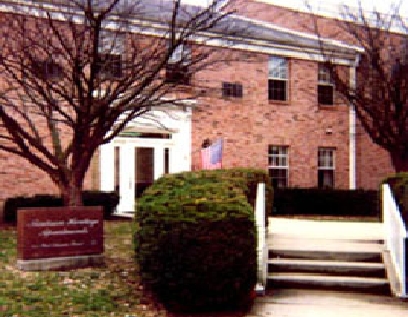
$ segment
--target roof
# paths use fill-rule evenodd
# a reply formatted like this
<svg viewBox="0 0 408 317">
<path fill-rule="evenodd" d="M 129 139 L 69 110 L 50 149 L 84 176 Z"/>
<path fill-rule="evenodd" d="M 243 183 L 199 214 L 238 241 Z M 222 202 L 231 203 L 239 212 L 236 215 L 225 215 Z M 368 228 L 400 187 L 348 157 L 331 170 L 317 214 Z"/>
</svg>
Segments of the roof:
<svg viewBox="0 0 408 317">
<path fill-rule="evenodd" d="M 221 35 L 228 40 L 228 46 L 234 46 L 235 41 L 240 42 L 242 49 L 247 45 L 255 45 L 264 47 L 273 46 L 288 50 L 292 49 L 307 54 L 318 54 L 322 46 L 339 57 L 350 61 L 355 60 L 355 56 L 362 52 L 362 48 L 331 39 L 320 38 L 316 35 L 296 31 L 278 26 L 274 24 L 249 18 L 235 14 L 226 14 L 216 9 L 204 11 L 203 7 L 183 4 L 179 9 L 177 19 L 180 26 L 186 23 L 194 16 L 200 15 L 200 22 L 209 19 L 216 19 L 224 16 L 210 32 L 220 39 Z M 135 23 L 142 22 L 150 22 L 163 29 L 168 30 L 167 26 L 173 16 L 174 2 L 170 0 L 120 0 L 113 12 L 118 18 L 123 17 L 123 12 L 133 12 L 125 17 Z M 56 11 L 65 11 L 74 12 L 79 15 L 84 11 L 75 10 L 72 5 L 73 1 L 65 0 L 11 0 L 0 2 L 27 8 L 31 10 L 39 10 L 43 7 Z M 110 4 L 113 0 L 94 0 L 95 6 L 102 9 Z M 217 40 L 212 45 L 222 45 L 223 41 Z M 75 0 L 86 5 L 88 0 Z M 4 10 L 3 5 L 0 10 Z"/>
</svg>

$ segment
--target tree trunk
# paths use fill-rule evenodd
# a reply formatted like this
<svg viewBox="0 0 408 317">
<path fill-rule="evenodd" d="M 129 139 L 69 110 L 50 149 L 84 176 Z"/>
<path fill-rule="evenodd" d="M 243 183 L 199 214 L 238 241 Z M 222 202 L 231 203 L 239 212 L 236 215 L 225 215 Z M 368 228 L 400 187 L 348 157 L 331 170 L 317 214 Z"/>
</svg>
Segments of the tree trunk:
<svg viewBox="0 0 408 317">
<path fill-rule="evenodd" d="M 403 152 L 398 151 L 394 152 L 390 152 L 391 160 L 396 172 L 398 173 L 401 172 L 408 172 L 408 154 L 407 152 Z"/>
<path fill-rule="evenodd" d="M 75 182 L 71 182 L 68 184 L 60 186 L 60 190 L 64 205 L 67 206 L 81 206 L 83 205 L 82 196 L 82 182 L 79 184 L 75 184 Z"/>
</svg>

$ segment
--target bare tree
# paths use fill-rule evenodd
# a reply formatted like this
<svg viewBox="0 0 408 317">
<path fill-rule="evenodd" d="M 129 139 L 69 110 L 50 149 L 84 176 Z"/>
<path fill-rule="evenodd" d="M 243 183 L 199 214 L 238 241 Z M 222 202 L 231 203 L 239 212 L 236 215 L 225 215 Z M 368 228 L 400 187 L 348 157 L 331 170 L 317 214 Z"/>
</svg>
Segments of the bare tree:
<svg viewBox="0 0 408 317">
<path fill-rule="evenodd" d="M 2 28 L 0 36 L 0 122 L 0 149 L 22 157 L 46 173 L 58 187 L 66 205 L 82 205 L 81 191 L 86 172 L 98 147 L 110 141 L 121 132 L 130 121 L 154 108 L 172 104 L 178 105 L 183 100 L 197 97 L 200 84 L 191 75 L 214 64 L 214 50 L 205 45 L 207 40 L 214 40 L 220 32 L 220 26 L 228 13 L 218 13 L 219 0 L 214 0 L 208 7 L 184 6 L 177 0 L 136 1 L 114 0 L 46 0 L 40 1 L 9 1 L 2 3 L 11 11 L 0 16 Z M 181 90 L 180 85 L 189 88 Z"/>
<path fill-rule="evenodd" d="M 349 40 L 349 43 L 360 47 L 365 51 L 361 54 L 357 69 L 356 86 L 350 85 L 349 77 L 341 67 L 336 67 L 331 54 L 321 46 L 321 50 L 325 58 L 327 67 L 330 71 L 335 89 L 348 101 L 355 107 L 355 112 L 362 126 L 374 142 L 383 148 L 389 153 L 393 166 L 397 172 L 408 171 L 408 38 L 406 20 L 400 13 L 399 6 L 393 6 L 387 14 L 376 11 L 365 11 L 360 1 L 358 7 L 342 6 L 340 17 L 335 23 L 341 31 L 341 37 Z M 323 31 L 321 22 L 317 16 L 315 22 L 315 28 L 319 36 L 328 36 L 327 29 Z"/>
</svg>

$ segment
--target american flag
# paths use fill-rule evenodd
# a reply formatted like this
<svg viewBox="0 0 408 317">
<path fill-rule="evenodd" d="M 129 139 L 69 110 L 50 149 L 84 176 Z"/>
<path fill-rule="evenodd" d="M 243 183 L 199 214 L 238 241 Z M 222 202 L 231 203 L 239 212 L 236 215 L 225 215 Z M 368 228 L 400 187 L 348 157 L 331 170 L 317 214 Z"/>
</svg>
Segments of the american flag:
<svg viewBox="0 0 408 317">
<path fill-rule="evenodd" d="M 223 141 L 222 139 L 218 139 L 218 140 L 209 146 L 201 150 L 201 157 L 202 169 L 213 170 L 222 168 L 222 151 Z"/>
</svg>

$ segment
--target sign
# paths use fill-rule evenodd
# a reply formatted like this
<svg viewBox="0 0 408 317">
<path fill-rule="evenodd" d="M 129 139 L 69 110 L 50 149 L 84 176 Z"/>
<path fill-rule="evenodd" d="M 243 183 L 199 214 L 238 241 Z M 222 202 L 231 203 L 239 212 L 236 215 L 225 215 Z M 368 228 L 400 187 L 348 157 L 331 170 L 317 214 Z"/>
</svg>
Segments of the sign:
<svg viewBox="0 0 408 317">
<path fill-rule="evenodd" d="M 28 260 L 59 257 L 69 257 L 87 255 L 95 255 L 103 253 L 103 218 L 102 207 L 51 207 L 49 208 L 37 207 L 22 209 L 18 211 L 17 238 L 17 243 L 18 259 L 23 260 Z"/>
</svg>

